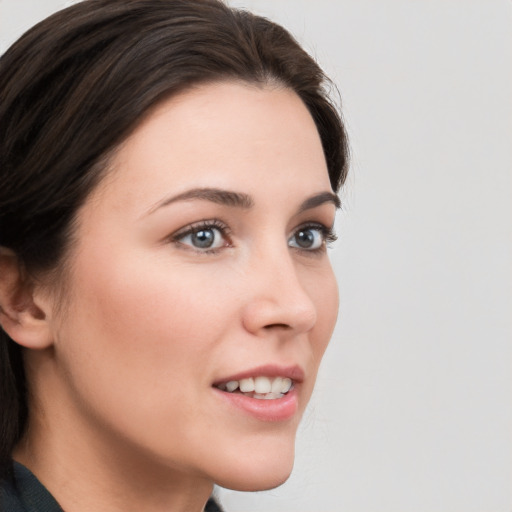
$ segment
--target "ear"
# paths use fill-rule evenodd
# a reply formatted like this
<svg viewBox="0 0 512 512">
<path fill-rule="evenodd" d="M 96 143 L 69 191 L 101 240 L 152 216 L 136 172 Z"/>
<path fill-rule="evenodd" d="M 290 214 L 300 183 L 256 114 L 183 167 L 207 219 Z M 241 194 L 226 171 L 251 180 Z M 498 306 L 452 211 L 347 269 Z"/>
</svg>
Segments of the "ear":
<svg viewBox="0 0 512 512">
<path fill-rule="evenodd" d="M 0 325 L 12 340 L 25 347 L 35 349 L 41 349 L 46 348 L 52 344 L 51 332 L 48 320 L 50 311 L 45 311 L 45 307 L 37 304 L 34 298 L 34 283 L 29 279 L 23 266 L 14 252 L 9 249 L 0 246 Z"/>
</svg>

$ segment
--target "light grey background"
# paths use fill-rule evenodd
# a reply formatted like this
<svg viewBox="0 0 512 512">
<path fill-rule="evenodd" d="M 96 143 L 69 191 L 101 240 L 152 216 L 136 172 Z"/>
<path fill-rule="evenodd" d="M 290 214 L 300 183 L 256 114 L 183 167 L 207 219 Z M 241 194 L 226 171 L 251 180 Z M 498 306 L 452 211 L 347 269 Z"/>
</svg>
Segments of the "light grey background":
<svg viewBox="0 0 512 512">
<path fill-rule="evenodd" d="M 232 5 L 244 5 L 285 25 L 319 60 L 339 85 L 352 146 L 352 170 L 343 197 L 344 207 L 338 222 L 339 241 L 333 255 L 341 292 L 340 320 L 320 374 L 317 389 L 300 431 L 296 467 L 292 478 L 281 488 L 264 493 L 248 494 L 219 490 L 227 512 L 338 512 L 510 512 L 512 508 L 512 83 L 512 2 L 508 0 L 235 0 Z M 69 2 L 58 0 L 0 0 L 0 51 L 36 21 Z"/>
</svg>

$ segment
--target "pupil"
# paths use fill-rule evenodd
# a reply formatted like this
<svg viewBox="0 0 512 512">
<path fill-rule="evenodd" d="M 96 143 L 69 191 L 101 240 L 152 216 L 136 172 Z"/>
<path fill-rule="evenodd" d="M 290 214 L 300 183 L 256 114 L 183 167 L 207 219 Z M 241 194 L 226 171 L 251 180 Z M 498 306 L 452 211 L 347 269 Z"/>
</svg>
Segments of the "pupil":
<svg viewBox="0 0 512 512">
<path fill-rule="evenodd" d="M 312 232 L 310 231 L 300 231 L 296 236 L 296 238 L 297 242 L 300 247 L 307 248 L 311 247 L 314 243 L 314 236 Z"/>
<path fill-rule="evenodd" d="M 194 246 L 201 248 L 206 248 L 210 247 L 213 243 L 214 239 L 214 235 L 213 230 L 210 229 L 206 230 L 201 230 L 194 234 L 193 236 Z"/>
</svg>

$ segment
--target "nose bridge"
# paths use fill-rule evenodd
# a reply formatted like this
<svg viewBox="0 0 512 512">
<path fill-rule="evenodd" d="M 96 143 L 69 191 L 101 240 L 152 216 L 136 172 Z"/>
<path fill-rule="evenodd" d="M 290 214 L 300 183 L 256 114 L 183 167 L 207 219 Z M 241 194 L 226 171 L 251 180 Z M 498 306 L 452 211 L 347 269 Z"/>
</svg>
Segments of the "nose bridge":
<svg viewBox="0 0 512 512">
<path fill-rule="evenodd" d="M 279 246 L 273 245 L 271 250 L 267 246 L 253 254 L 250 264 L 251 283 L 248 303 L 245 311 L 244 320 L 247 328 L 252 331 L 257 331 L 264 328 L 277 327 L 284 328 L 298 332 L 307 332 L 315 325 L 317 314 L 315 304 L 301 281 L 298 267 L 287 244 L 283 243 Z"/>
</svg>

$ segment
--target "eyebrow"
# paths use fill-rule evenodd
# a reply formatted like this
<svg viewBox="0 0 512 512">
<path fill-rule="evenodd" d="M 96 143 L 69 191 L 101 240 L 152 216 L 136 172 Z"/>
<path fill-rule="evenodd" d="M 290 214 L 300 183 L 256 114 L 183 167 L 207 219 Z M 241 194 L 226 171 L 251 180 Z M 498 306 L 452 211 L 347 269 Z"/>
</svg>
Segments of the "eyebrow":
<svg viewBox="0 0 512 512">
<path fill-rule="evenodd" d="M 299 210 L 299 214 L 307 210 L 312 209 L 327 203 L 332 203 L 337 209 L 341 208 L 341 202 L 338 196 L 331 192 L 321 192 L 307 199 L 300 205 Z"/>
<path fill-rule="evenodd" d="M 150 209 L 148 215 L 159 209 L 179 201 L 199 200 L 203 200 L 226 206 L 244 209 L 251 209 L 254 205 L 254 201 L 250 195 L 243 193 L 220 189 L 212 188 L 195 188 L 165 199 Z M 315 208 L 326 203 L 333 203 L 338 210 L 341 205 L 340 200 L 336 194 L 325 191 L 317 194 L 307 199 L 299 206 L 298 213 L 301 213 L 307 210 Z"/>
<path fill-rule="evenodd" d="M 254 206 L 254 201 L 248 194 L 213 188 L 197 188 L 186 191 L 182 193 L 163 200 L 151 209 L 148 213 L 152 213 L 158 209 L 179 201 L 200 200 L 210 201 L 217 204 L 245 209 L 248 209 Z"/>
</svg>

